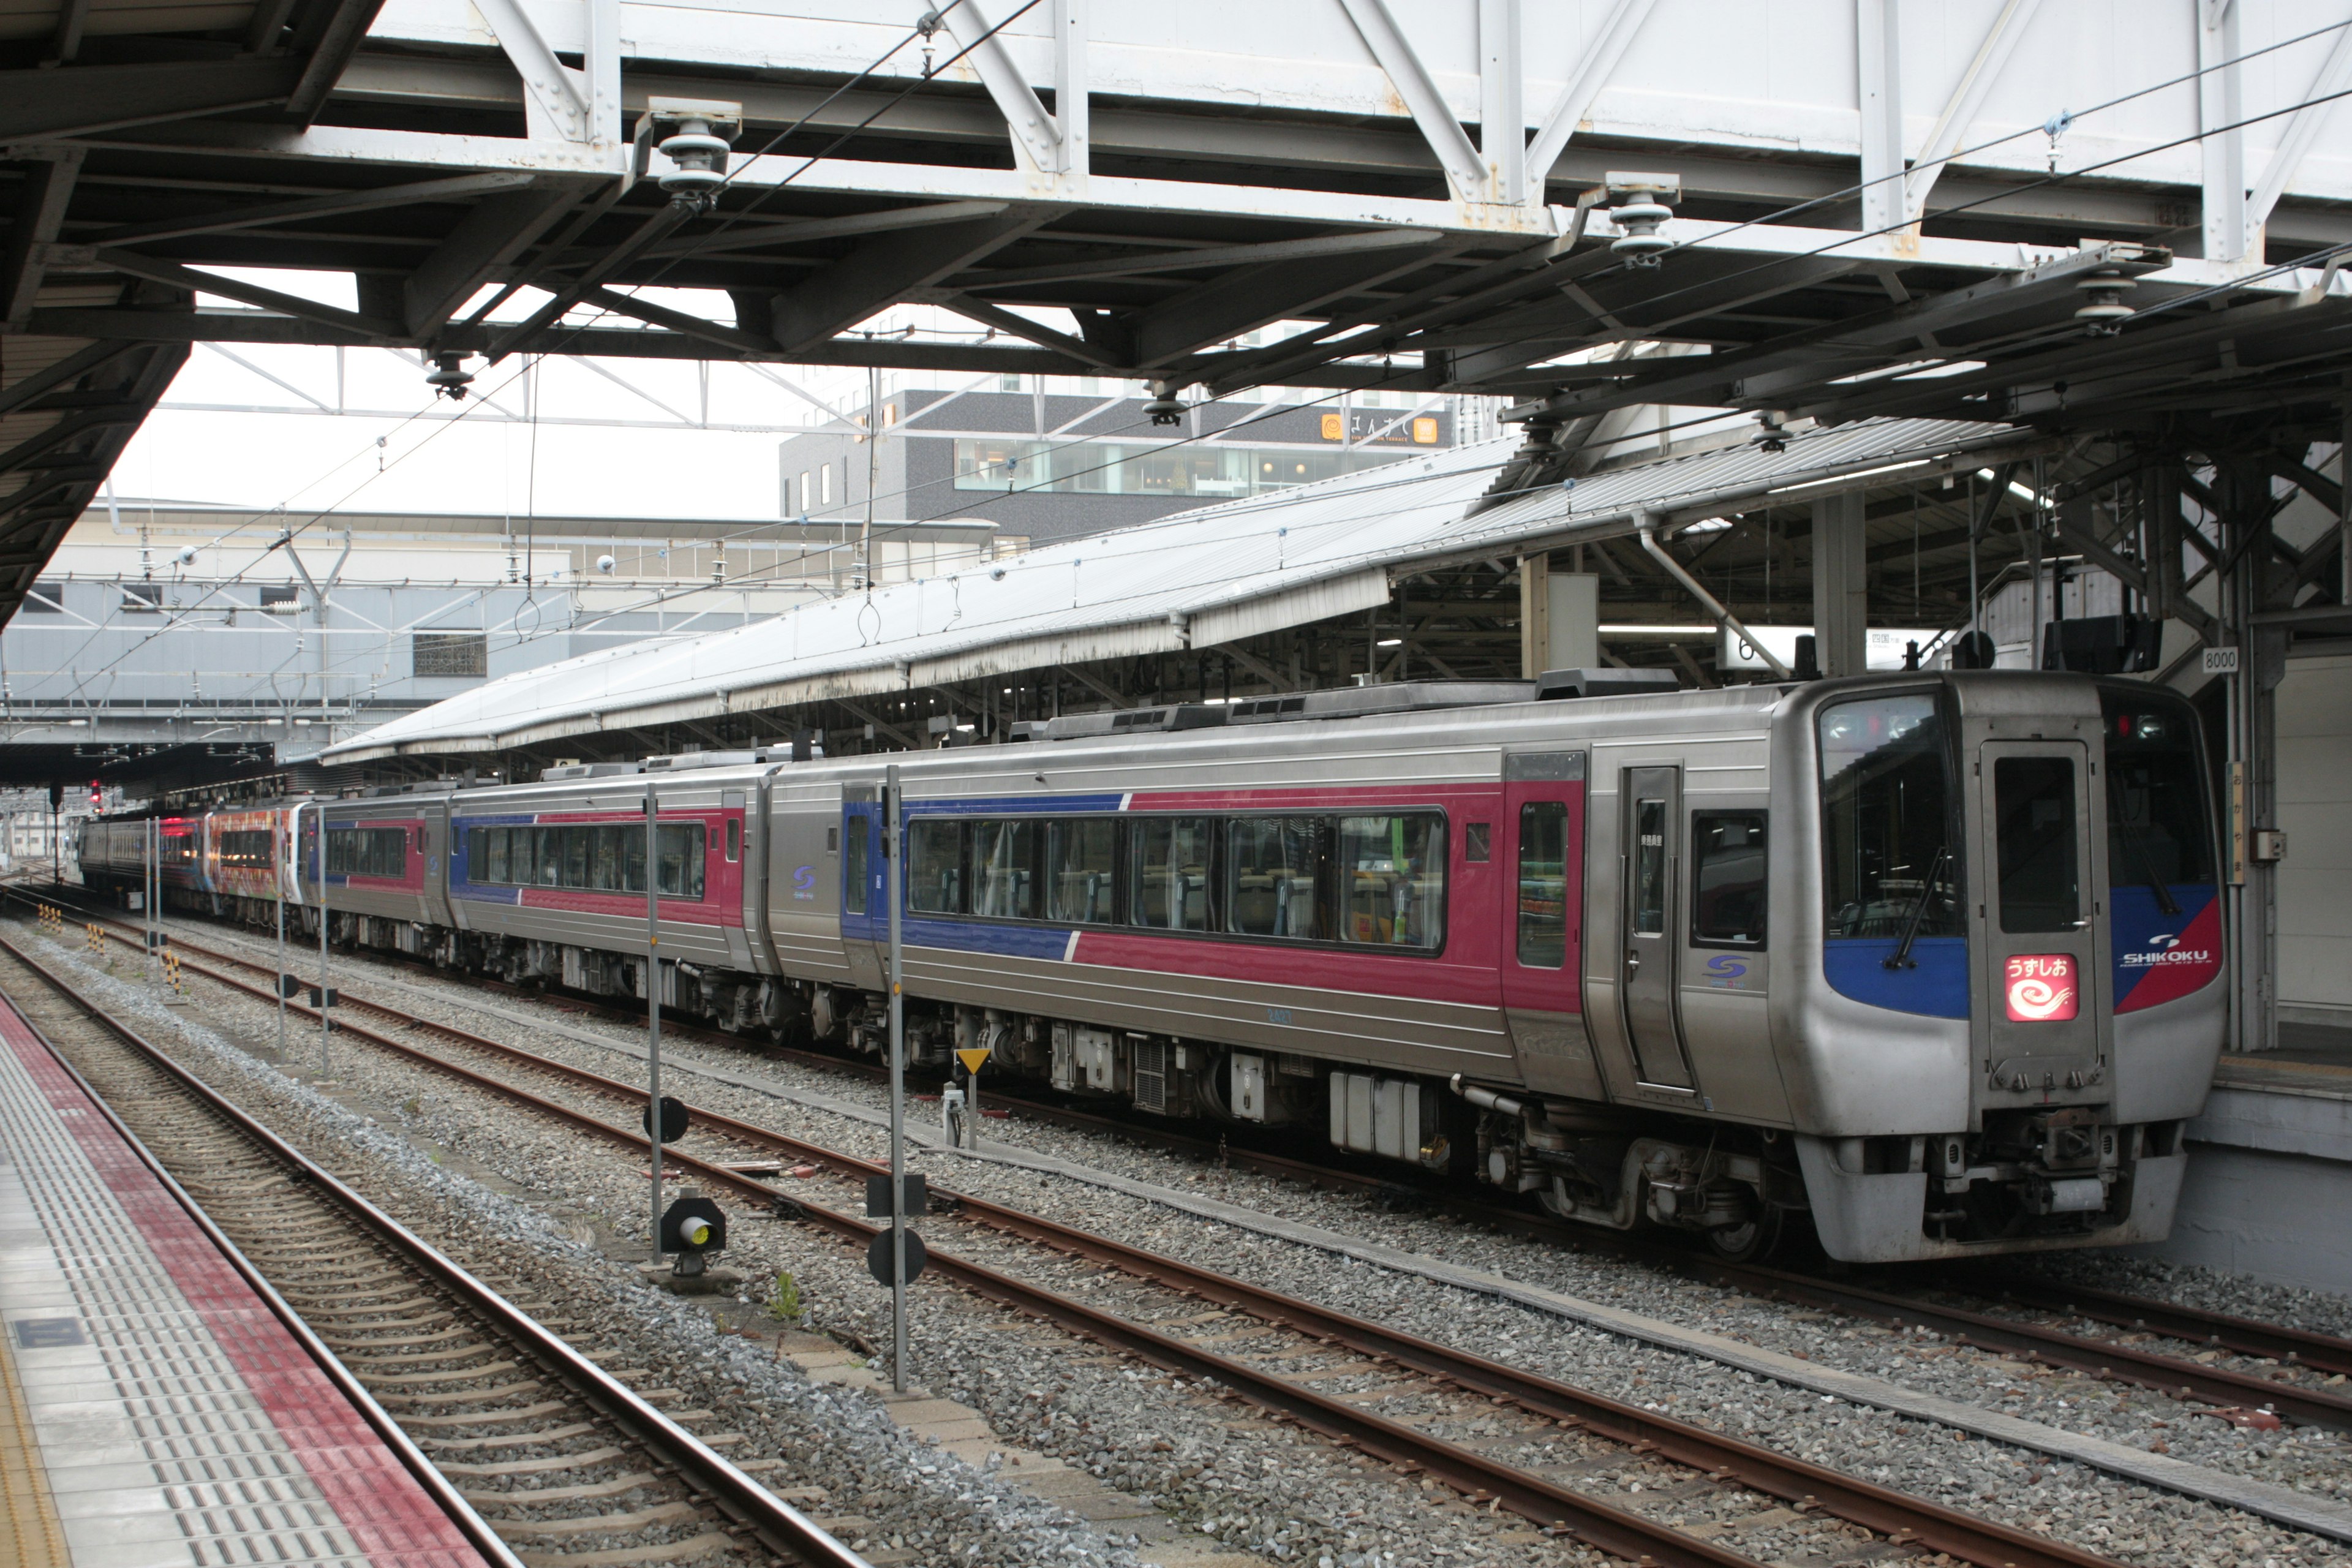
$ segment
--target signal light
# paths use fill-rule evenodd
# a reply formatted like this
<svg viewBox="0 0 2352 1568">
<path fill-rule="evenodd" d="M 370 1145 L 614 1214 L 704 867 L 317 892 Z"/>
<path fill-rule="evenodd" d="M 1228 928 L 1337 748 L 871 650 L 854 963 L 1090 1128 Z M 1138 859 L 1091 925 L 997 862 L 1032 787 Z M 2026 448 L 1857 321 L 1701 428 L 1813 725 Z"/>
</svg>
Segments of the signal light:
<svg viewBox="0 0 2352 1568">
<path fill-rule="evenodd" d="M 662 1252 L 677 1254 L 672 1274 L 691 1279 L 707 1272 L 705 1254 L 726 1249 L 726 1217 L 714 1201 L 699 1194 L 690 1194 L 678 1198 L 660 1216 L 657 1240 Z"/>
</svg>

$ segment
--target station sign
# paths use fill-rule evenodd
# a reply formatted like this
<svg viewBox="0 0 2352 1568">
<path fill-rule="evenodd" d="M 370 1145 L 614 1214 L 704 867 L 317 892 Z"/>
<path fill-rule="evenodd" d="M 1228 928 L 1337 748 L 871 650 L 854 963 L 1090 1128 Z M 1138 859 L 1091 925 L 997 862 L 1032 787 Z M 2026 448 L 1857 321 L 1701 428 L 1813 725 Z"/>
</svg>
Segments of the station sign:
<svg viewBox="0 0 2352 1568">
<path fill-rule="evenodd" d="M 1811 626 L 1748 626 L 1750 641 L 1726 628 L 1723 632 L 1718 668 L 1768 670 L 1770 667 L 1756 647 L 1759 643 L 1790 668 L 1795 667 L 1798 637 L 1814 635 Z M 1931 648 L 1941 654 L 1936 639 L 1944 634 L 1938 629 L 1871 628 L 1866 631 L 1866 668 L 1871 670 L 1902 670 L 1908 644 L 1916 641 L 1925 659 Z"/>
</svg>

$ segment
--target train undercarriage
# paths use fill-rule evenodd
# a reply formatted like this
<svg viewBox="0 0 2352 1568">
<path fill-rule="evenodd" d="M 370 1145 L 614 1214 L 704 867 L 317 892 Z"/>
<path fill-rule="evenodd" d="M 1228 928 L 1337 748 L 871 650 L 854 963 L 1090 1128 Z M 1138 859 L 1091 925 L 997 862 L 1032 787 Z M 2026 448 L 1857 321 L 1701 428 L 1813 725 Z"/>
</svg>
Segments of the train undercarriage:
<svg viewBox="0 0 2352 1568">
<path fill-rule="evenodd" d="M 950 1069 L 959 1050 L 988 1047 L 992 1072 L 1156 1118 L 1296 1131 L 1345 1151 L 1528 1197 L 1559 1218 L 1619 1231 L 1654 1228 L 1693 1235 L 1727 1260 L 1766 1257 L 1804 1224 L 1811 1205 L 1801 1136 L 1772 1129 L 1517 1094 L 1462 1081 L 1446 1082 L 1035 1015 L 909 999 L 905 1024 L 909 1066 Z M 2079 1241 L 2130 1215 L 2139 1163 L 2179 1153 L 2180 1123 L 2114 1127 L 2095 1108 L 1995 1113 L 1975 1132 L 1812 1141 L 1811 1159 L 1846 1175 L 1925 1177 L 1919 1226 L 1935 1242 Z M 733 1036 L 781 1046 L 822 1045 L 877 1058 L 887 1053 L 887 1011 L 880 993 L 679 963 L 662 967 L 664 1010 Z M 330 938 L 339 946 L 388 952 L 517 984 L 622 1001 L 644 1000 L 646 964 L 642 957 L 334 910 Z M 273 930 L 278 908 L 272 901 L 168 889 L 168 907 Z M 316 911 L 289 908 L 289 939 L 316 942 Z"/>
</svg>

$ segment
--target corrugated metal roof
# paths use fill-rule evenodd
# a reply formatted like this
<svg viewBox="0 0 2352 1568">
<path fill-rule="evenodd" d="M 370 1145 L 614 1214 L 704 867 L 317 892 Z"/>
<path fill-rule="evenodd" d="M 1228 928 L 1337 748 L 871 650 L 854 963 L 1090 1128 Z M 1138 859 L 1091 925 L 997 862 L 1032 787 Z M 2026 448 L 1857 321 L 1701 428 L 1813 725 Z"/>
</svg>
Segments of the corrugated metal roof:
<svg viewBox="0 0 2352 1568">
<path fill-rule="evenodd" d="M 1386 604 L 1394 571 L 1431 561 L 1511 550 L 1534 541 L 1622 533 L 1636 510 L 1664 516 L 2026 438 L 2012 427 L 1960 421 L 1867 421 L 1792 437 L 1779 454 L 1744 443 L 1615 469 L 1468 513 L 1516 443 L 1515 437 L 1436 452 L 1321 483 L 1197 510 L 1139 527 L 1040 548 L 991 565 L 803 606 L 771 619 L 680 642 L 630 644 L 501 679 L 352 738 L 323 753 L 335 761 L 489 750 L 586 733 L 890 692 L 982 676 L 1215 644 Z"/>
</svg>

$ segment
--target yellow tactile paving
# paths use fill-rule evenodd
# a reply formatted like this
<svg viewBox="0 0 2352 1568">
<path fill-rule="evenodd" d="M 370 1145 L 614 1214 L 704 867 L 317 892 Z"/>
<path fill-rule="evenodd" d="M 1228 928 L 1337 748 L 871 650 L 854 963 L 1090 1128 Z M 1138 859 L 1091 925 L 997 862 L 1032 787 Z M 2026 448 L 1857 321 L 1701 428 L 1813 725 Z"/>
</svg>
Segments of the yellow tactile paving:
<svg viewBox="0 0 2352 1568">
<path fill-rule="evenodd" d="M 0 1562 L 29 1568 L 70 1568 L 71 1562 L 43 1467 L 12 1352 L 5 1341 L 5 1326 L 0 1326 Z"/>
</svg>

